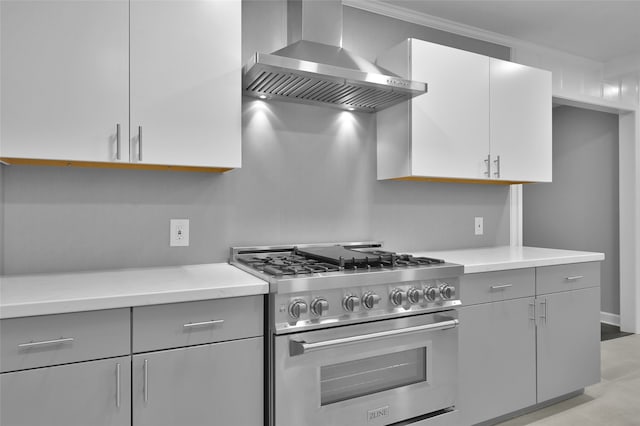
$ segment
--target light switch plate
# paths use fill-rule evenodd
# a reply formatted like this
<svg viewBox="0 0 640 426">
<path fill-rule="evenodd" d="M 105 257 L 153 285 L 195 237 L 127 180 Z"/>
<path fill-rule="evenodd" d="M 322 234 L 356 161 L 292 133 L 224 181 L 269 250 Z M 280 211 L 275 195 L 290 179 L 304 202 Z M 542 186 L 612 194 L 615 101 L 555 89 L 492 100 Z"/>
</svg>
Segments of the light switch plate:
<svg viewBox="0 0 640 426">
<path fill-rule="evenodd" d="M 189 219 L 170 219 L 170 246 L 175 247 L 185 246 L 189 246 Z"/>
</svg>

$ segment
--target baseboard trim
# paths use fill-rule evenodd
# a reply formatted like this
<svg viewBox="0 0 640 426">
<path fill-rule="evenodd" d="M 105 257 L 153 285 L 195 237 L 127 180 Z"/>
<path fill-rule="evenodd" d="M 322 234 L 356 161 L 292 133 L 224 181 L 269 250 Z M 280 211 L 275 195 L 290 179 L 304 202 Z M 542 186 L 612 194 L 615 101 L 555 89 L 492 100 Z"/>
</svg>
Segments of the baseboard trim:
<svg viewBox="0 0 640 426">
<path fill-rule="evenodd" d="M 616 326 L 620 326 L 620 315 L 606 312 L 600 312 L 600 322 Z"/>
<path fill-rule="evenodd" d="M 578 396 L 584 394 L 584 388 L 572 392 L 540 403 L 538 403 L 498 417 L 475 424 L 474 426 L 492 426 L 506 421 L 547 407 L 568 399 L 570 399 Z"/>
</svg>

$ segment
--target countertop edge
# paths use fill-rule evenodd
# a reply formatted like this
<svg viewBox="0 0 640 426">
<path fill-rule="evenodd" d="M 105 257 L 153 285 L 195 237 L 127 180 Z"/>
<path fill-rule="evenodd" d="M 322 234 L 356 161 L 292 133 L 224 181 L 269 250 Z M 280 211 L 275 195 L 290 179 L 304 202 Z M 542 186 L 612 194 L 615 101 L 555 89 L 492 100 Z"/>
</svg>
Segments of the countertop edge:
<svg viewBox="0 0 640 426">
<path fill-rule="evenodd" d="M 188 302 L 204 300 L 263 295 L 268 293 L 268 283 L 261 284 L 207 289 L 202 289 L 151 294 L 144 294 L 85 299 L 77 299 L 4 305 L 0 309 L 0 319 L 79 312 L 153 305 Z"/>
<path fill-rule="evenodd" d="M 3 296 L 0 302 L 0 319 L 124 308 L 132 307 L 260 295 L 268 294 L 269 290 L 269 283 L 226 263 L 213 264 L 191 265 L 155 268 L 140 268 L 60 274 L 44 274 L 17 276 L 2 276 L 7 279 L 1 284 Z M 85 279 L 98 278 L 97 286 L 90 291 L 83 291 Z M 61 292 L 51 297 L 42 293 L 49 278 L 52 283 L 48 293 Z M 164 280 L 160 279 L 156 290 L 154 284 L 159 275 L 173 272 Z M 147 282 L 135 287 L 141 277 L 145 277 Z M 116 286 L 111 286 L 110 281 L 118 282 Z M 69 280 L 74 282 L 68 285 Z"/>
<path fill-rule="evenodd" d="M 479 264 L 474 264 L 464 265 L 465 274 L 497 271 L 549 266 L 597 261 L 601 261 L 604 260 L 604 255 L 600 253 L 589 256 L 579 256 L 563 258 L 545 259 L 539 259 L 522 261 L 502 262 Z"/>
<path fill-rule="evenodd" d="M 605 257 L 604 253 L 530 247 L 496 246 L 498 247 L 486 247 L 440 251 L 424 251 L 414 252 L 414 256 L 422 256 L 442 258 L 449 262 L 463 265 L 465 274 L 548 266 L 597 261 L 603 261 Z"/>
</svg>

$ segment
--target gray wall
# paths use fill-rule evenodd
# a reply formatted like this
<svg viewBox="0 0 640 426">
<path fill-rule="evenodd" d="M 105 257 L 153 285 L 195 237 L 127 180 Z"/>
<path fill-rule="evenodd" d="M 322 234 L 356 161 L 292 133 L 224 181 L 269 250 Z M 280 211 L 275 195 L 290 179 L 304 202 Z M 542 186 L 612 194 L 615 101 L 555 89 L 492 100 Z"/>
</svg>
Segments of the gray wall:
<svg viewBox="0 0 640 426">
<path fill-rule="evenodd" d="M 523 239 L 525 245 L 565 249 L 605 252 L 606 258 L 602 265 L 601 310 L 605 312 L 619 314 L 619 222 L 618 115 L 563 106 L 553 109 L 553 184 L 525 185 L 523 195 Z"/>
<path fill-rule="evenodd" d="M 243 106 L 243 168 L 222 175 L 179 172 L 4 166 L 2 178 L 4 227 L 2 258 L 6 274 L 50 272 L 226 261 L 230 245 L 242 245 L 382 239 L 387 247 L 398 250 L 441 249 L 509 244 L 508 188 L 495 186 L 408 182 L 377 182 L 375 172 L 375 115 L 342 112 L 320 107 L 245 99 Z M 285 45 L 284 4 L 280 1 L 243 2 L 243 56 L 247 58 L 253 50 L 272 51 Z M 356 33 L 372 30 L 367 22 L 380 17 L 345 7 L 345 47 L 370 55 L 418 30 L 433 33 L 411 24 L 383 17 L 381 24 L 386 30 L 372 38 L 356 39 Z M 170 218 L 190 218 L 190 247 L 168 247 Z M 495 54 L 495 46 L 450 35 L 451 41 L 487 54 Z M 473 236 L 473 216 L 484 216 L 485 236 Z"/>
</svg>

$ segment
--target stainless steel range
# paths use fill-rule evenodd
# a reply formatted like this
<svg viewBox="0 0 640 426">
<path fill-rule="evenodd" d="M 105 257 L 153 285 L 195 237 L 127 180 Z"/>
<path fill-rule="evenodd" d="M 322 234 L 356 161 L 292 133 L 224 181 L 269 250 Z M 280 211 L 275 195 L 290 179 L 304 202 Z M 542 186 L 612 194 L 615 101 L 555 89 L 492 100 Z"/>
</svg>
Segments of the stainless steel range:
<svg viewBox="0 0 640 426">
<path fill-rule="evenodd" d="M 268 311 L 268 417 L 270 426 L 454 425 L 456 420 L 458 320 L 455 308 L 461 304 L 457 296 L 458 279 L 464 267 L 437 259 L 424 258 L 384 251 L 380 242 L 265 247 L 233 247 L 230 263 L 269 282 Z"/>
</svg>

